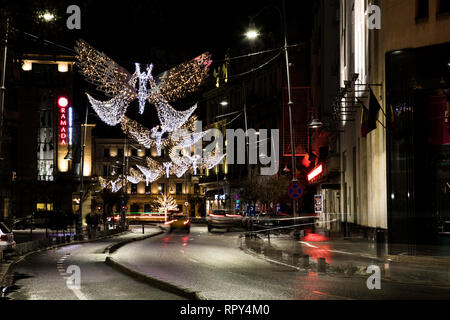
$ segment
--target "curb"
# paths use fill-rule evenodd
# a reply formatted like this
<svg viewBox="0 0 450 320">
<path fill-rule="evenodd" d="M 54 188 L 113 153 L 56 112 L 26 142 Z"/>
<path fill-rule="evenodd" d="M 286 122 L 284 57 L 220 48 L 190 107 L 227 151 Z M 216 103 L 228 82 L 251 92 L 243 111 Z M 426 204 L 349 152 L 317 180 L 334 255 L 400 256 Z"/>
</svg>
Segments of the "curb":
<svg viewBox="0 0 450 320">
<path fill-rule="evenodd" d="M 149 284 L 164 291 L 168 292 L 173 293 L 186 298 L 190 300 L 202 300 L 197 293 L 181 287 L 172 284 L 168 282 L 157 279 L 136 271 L 114 261 L 114 259 L 108 256 L 105 261 L 106 264 L 119 271 L 126 274 L 135 279 Z"/>
<path fill-rule="evenodd" d="M 64 243 L 58 244 L 28 252 L 20 256 L 19 256 L 7 265 L 6 269 L 3 275 L 1 275 L 0 282 L 0 287 L 2 287 L 5 279 L 6 275 L 8 275 L 12 267 L 18 263 L 22 261 L 27 257 L 33 254 L 44 252 L 50 250 L 55 249 L 66 246 L 71 245 L 86 243 L 93 242 L 120 235 L 129 232 L 129 230 L 128 230 L 123 231 L 123 232 L 106 236 L 99 238 L 91 240 L 73 241 L 74 242 Z"/>
<path fill-rule="evenodd" d="M 162 234 L 165 231 L 159 231 L 159 232 L 152 234 L 144 236 L 139 237 L 135 237 L 130 239 L 125 240 L 121 242 L 116 243 L 105 248 L 104 253 L 109 253 L 109 254 L 113 253 L 123 246 L 132 242 L 143 240 Z"/>
<path fill-rule="evenodd" d="M 269 258 L 260 253 L 257 252 L 247 247 L 245 243 L 245 238 L 243 242 L 242 239 L 242 235 L 239 240 L 239 248 L 246 253 L 261 259 L 270 263 L 285 267 L 288 267 L 294 269 L 298 271 L 306 272 L 308 270 L 303 268 L 302 268 L 285 263 L 275 260 Z"/>
<path fill-rule="evenodd" d="M 105 263 L 115 269 L 139 281 L 141 281 L 167 292 L 173 293 L 186 298 L 190 300 L 207 300 L 202 298 L 199 293 L 190 290 L 170 283 L 147 275 L 134 270 L 119 263 L 109 256 L 105 258 Z M 128 239 L 121 242 L 113 245 L 105 249 L 105 252 L 113 253 L 121 247 L 131 242 L 143 240 L 162 234 L 166 232 L 166 230 L 160 226 L 158 226 L 161 230 L 161 231 L 150 235 Z"/>
</svg>

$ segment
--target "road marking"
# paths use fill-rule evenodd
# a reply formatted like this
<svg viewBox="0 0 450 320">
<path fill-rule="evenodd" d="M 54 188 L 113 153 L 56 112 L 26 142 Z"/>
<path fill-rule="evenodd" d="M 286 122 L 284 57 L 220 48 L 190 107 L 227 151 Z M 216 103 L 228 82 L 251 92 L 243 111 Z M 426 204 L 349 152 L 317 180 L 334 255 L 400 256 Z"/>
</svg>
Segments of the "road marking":
<svg viewBox="0 0 450 320">
<path fill-rule="evenodd" d="M 191 258 L 187 259 L 190 260 L 190 261 L 196 263 L 200 263 L 196 260 Z"/>
<path fill-rule="evenodd" d="M 312 248 L 320 248 L 318 247 L 310 244 L 310 243 L 302 241 L 299 242 L 303 244 L 304 244 Z"/>
<path fill-rule="evenodd" d="M 72 288 L 68 288 L 73 291 L 73 292 L 77 297 L 80 300 L 88 300 L 86 296 L 80 291 L 82 290 Z"/>
<path fill-rule="evenodd" d="M 82 293 L 80 289 L 76 288 L 73 288 L 66 284 L 68 279 L 69 281 L 70 277 L 67 277 L 68 273 L 67 275 L 66 271 L 63 266 L 63 261 L 64 263 L 65 259 L 69 257 L 70 253 L 67 253 L 66 255 L 60 258 L 57 262 L 57 269 L 60 274 L 60 275 L 65 281 L 67 288 L 72 291 L 79 300 L 88 300 L 88 298 Z"/>
</svg>

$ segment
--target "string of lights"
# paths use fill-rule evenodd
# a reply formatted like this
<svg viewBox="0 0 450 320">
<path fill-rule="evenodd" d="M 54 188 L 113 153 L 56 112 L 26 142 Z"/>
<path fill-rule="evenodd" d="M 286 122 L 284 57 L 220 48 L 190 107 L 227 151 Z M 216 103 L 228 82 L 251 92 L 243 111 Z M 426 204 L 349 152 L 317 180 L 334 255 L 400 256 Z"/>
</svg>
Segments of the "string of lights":
<svg viewBox="0 0 450 320">
<path fill-rule="evenodd" d="M 146 71 L 142 72 L 140 63 L 135 63 L 135 71 L 132 75 L 104 54 L 97 51 L 81 39 L 76 46 L 78 65 L 83 76 L 90 82 L 97 85 L 97 89 L 112 97 L 109 101 L 98 101 L 88 94 L 88 99 L 98 116 L 109 125 L 116 125 L 120 122 L 122 131 L 138 143 L 148 149 L 155 147 L 159 157 L 163 147 L 169 149 L 169 155 L 175 149 L 191 147 L 205 136 L 207 132 L 194 132 L 196 117 L 192 115 L 197 108 L 197 104 L 184 111 L 175 110 L 169 102 L 183 97 L 197 89 L 206 77 L 212 61 L 209 52 L 183 63 L 161 74 L 155 79 L 152 75 L 153 65 L 148 65 Z M 104 187 L 111 187 L 113 192 L 117 192 L 123 186 L 123 179 L 135 184 L 145 179 L 147 185 L 157 180 L 165 173 L 168 179 L 172 173 L 181 178 L 191 167 L 196 175 L 199 167 L 209 167 L 223 160 L 223 156 L 219 157 L 215 156 L 204 159 L 197 155 L 185 155 L 181 161 L 174 161 L 171 156 L 171 161 L 160 162 L 147 157 L 147 166 L 136 164 L 137 170 L 131 167 L 130 174 L 115 180 L 103 180 L 99 183 Z M 140 123 L 125 116 L 128 106 L 136 97 L 139 102 L 139 113 L 143 114 L 147 100 L 156 107 L 160 124 L 150 129 L 144 127 Z"/>
<path fill-rule="evenodd" d="M 143 175 L 137 170 L 133 168 L 131 168 L 130 171 L 130 175 L 127 176 L 127 180 L 133 184 L 137 184 L 143 180 Z"/>
<path fill-rule="evenodd" d="M 174 198 L 170 195 L 162 194 L 156 199 L 154 203 L 157 208 L 159 212 L 178 211 L 178 206 Z"/>
<path fill-rule="evenodd" d="M 162 170 L 155 171 L 148 168 L 140 165 L 136 165 L 137 167 L 142 173 L 145 177 L 146 182 L 146 186 L 155 181 L 161 176 L 162 172 Z"/>
<path fill-rule="evenodd" d="M 127 110 L 128 106 L 130 102 L 130 98 L 121 94 L 107 101 L 99 101 L 95 99 L 87 93 L 86 94 L 92 107 L 102 121 L 111 126 L 114 126 L 122 122 L 124 116 Z"/>
</svg>

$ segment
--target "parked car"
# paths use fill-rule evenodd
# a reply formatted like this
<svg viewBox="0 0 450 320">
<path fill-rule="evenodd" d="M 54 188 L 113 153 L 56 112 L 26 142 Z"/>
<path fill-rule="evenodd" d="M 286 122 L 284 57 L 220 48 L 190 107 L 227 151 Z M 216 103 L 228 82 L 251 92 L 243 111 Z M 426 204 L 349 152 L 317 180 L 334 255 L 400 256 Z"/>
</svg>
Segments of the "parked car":
<svg viewBox="0 0 450 320">
<path fill-rule="evenodd" d="M 189 217 L 183 215 L 175 214 L 170 216 L 168 221 L 164 224 L 169 226 L 169 233 L 171 233 L 175 230 L 183 230 L 187 232 L 188 233 L 190 233 L 190 228 L 191 224 L 189 218 Z"/>
<path fill-rule="evenodd" d="M 273 213 L 262 213 L 257 215 L 254 221 L 254 227 L 259 228 L 265 228 L 263 229 L 280 226 L 279 225 L 279 219 L 277 215 Z"/>
<path fill-rule="evenodd" d="M 208 232 L 210 232 L 214 229 L 226 229 L 227 232 L 229 232 L 231 228 L 236 226 L 240 226 L 242 222 L 242 215 L 236 215 L 233 211 L 221 209 L 217 209 L 212 211 L 208 216 L 206 220 L 207 222 Z"/>
<path fill-rule="evenodd" d="M 16 243 L 14 240 L 14 236 L 10 229 L 4 224 L 5 223 L 0 222 L 0 250 L 4 251 L 7 250 L 13 249 L 15 247 Z"/>
<path fill-rule="evenodd" d="M 277 212 L 279 213 L 264 213 L 258 214 L 254 221 L 254 224 L 255 228 L 265 229 L 269 228 L 284 227 L 292 225 L 294 225 L 294 221 L 293 216 L 289 215 L 290 214 L 281 213 Z"/>
<path fill-rule="evenodd" d="M 20 230 L 29 229 L 31 225 L 31 215 L 29 216 L 23 217 L 15 219 L 12 222 L 12 229 L 15 230 Z"/>
</svg>

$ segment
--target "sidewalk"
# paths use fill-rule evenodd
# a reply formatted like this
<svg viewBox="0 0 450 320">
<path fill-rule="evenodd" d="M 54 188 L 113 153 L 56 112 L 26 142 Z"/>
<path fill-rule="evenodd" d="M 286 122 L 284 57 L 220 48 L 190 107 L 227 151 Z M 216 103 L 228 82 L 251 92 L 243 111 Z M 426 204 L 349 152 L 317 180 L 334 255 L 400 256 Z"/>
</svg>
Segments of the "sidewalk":
<svg viewBox="0 0 450 320">
<path fill-rule="evenodd" d="M 37 252 L 69 245 L 80 244 L 104 239 L 116 236 L 120 238 L 132 238 L 136 237 L 136 233 L 131 230 L 126 230 L 122 231 L 117 228 L 117 232 L 110 230 L 103 230 L 97 233 L 97 237 L 94 239 L 88 239 L 86 230 L 83 229 L 83 240 L 77 240 L 71 239 L 69 242 L 64 240 L 60 242 L 52 238 L 45 240 L 37 240 L 32 242 L 17 244 L 13 252 L 6 254 L 4 253 L 3 259 L 0 263 L 0 288 L 2 288 L 5 276 L 13 265 L 28 255 Z M 18 250 L 20 246 L 27 247 L 26 250 Z M 1 297 L 1 291 L 0 293 L 0 299 Z"/>
<path fill-rule="evenodd" d="M 256 238 L 245 238 L 245 242 L 246 249 L 265 257 L 295 267 L 302 267 L 303 262 L 302 257 L 308 255 L 311 270 L 318 270 L 318 264 L 319 258 L 324 258 L 326 263 L 326 272 L 330 273 L 363 276 L 368 277 L 366 271 L 369 266 L 376 265 L 380 267 L 383 279 L 405 283 L 444 286 L 450 286 L 450 257 L 393 255 L 377 256 L 377 250 L 376 243 L 359 237 L 351 238 L 336 238 L 330 239 L 319 233 L 309 233 L 298 241 L 293 240 L 292 235 L 270 235 L 270 239 L 265 235 L 260 235 Z"/>
</svg>

